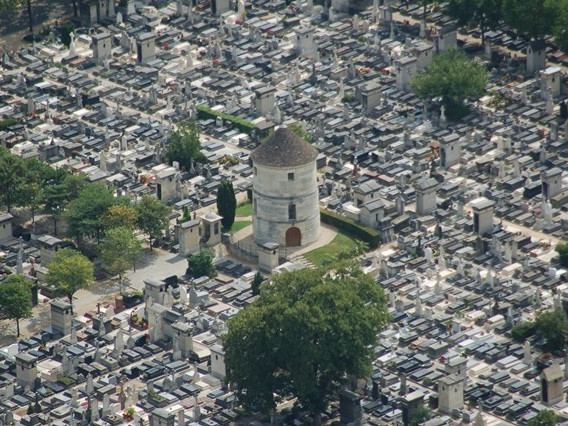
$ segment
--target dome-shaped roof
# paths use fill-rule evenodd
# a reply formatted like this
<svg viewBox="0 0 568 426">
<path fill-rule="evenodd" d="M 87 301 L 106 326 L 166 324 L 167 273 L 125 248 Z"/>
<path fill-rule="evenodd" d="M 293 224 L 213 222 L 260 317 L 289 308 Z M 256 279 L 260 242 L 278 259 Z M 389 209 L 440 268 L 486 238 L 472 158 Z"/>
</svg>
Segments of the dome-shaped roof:
<svg viewBox="0 0 568 426">
<path fill-rule="evenodd" d="M 315 148 L 306 142 L 289 129 L 285 127 L 280 127 L 262 144 L 252 152 L 250 156 L 254 163 L 256 164 L 274 167 L 293 167 L 307 164 L 316 160 L 318 152 Z"/>
</svg>

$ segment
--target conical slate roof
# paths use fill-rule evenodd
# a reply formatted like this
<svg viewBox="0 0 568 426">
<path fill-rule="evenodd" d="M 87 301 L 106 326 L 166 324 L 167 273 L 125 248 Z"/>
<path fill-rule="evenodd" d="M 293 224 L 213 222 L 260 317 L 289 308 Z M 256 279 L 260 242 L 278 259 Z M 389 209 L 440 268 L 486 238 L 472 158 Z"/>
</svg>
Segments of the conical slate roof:
<svg viewBox="0 0 568 426">
<path fill-rule="evenodd" d="M 316 160 L 318 152 L 315 148 L 306 142 L 286 127 L 280 127 L 262 144 L 252 152 L 250 156 L 254 163 L 256 164 L 274 167 L 293 167 L 307 164 Z"/>
</svg>

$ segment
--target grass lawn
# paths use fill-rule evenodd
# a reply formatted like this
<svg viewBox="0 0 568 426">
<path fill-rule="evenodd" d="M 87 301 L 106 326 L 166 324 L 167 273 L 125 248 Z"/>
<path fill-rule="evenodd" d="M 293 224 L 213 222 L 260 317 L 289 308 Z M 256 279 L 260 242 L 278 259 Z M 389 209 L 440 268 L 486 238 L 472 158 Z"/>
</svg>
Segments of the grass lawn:
<svg viewBox="0 0 568 426">
<path fill-rule="evenodd" d="M 320 266 L 324 260 L 328 259 L 336 255 L 341 250 L 354 248 L 356 245 L 356 240 L 348 235 L 338 232 L 337 234 L 331 242 L 325 246 L 313 250 L 303 254 L 305 258 L 316 266 Z"/>
<path fill-rule="evenodd" d="M 237 206 L 235 215 L 237 216 L 235 217 L 244 217 L 251 216 L 252 214 L 252 204 L 251 202 L 247 202 L 238 206 Z"/>
<path fill-rule="evenodd" d="M 248 221 L 246 220 L 244 221 L 235 221 L 232 226 L 230 230 L 230 233 L 233 234 L 237 232 L 251 224 L 252 224 L 252 221 Z"/>
</svg>

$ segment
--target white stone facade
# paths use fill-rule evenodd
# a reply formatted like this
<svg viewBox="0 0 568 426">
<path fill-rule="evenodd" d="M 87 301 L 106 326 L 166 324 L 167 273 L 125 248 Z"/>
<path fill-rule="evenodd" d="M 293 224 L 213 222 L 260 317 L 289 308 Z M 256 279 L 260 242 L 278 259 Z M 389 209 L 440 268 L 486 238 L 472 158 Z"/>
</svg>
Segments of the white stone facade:
<svg viewBox="0 0 568 426">
<path fill-rule="evenodd" d="M 316 168 L 315 161 L 301 166 L 277 168 L 258 164 L 254 164 L 253 193 L 253 231 L 255 241 L 260 244 L 275 242 L 282 246 L 307 245 L 317 240 L 320 235 L 320 214 L 319 210 Z M 294 233 L 298 232 L 290 228 L 295 228 L 299 230 L 300 244 L 296 244 Z"/>
</svg>

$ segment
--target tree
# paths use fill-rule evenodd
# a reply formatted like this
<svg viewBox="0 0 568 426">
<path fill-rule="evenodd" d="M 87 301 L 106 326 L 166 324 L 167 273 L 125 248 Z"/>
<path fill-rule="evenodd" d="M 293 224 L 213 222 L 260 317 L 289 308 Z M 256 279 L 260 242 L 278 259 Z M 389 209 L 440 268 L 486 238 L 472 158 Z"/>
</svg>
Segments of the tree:
<svg viewBox="0 0 568 426">
<path fill-rule="evenodd" d="M 213 277 L 217 275 L 213 262 L 214 255 L 209 249 L 203 249 L 197 254 L 187 256 L 188 266 L 186 274 L 194 278 L 198 278 L 204 276 Z"/>
<path fill-rule="evenodd" d="M 526 339 L 534 334 L 536 330 L 536 326 L 535 322 L 531 321 L 525 321 L 519 323 L 515 325 L 511 331 L 511 335 L 513 339 L 518 342 L 524 342 Z"/>
<path fill-rule="evenodd" d="M 539 411 L 537 415 L 528 421 L 527 426 L 552 426 L 556 425 L 559 419 L 558 418 L 554 411 L 547 409 Z"/>
<path fill-rule="evenodd" d="M 224 228 L 230 229 L 233 224 L 235 219 L 236 205 L 237 204 L 232 182 L 226 181 L 228 180 L 223 180 L 218 188 L 217 197 L 217 209 L 220 216 L 222 216 L 221 222 Z"/>
<path fill-rule="evenodd" d="M 410 426 L 418 426 L 422 424 L 431 418 L 431 413 L 428 409 L 424 407 L 420 407 L 414 414 L 414 415 L 410 421 Z"/>
<path fill-rule="evenodd" d="M 555 10 L 555 17 L 552 29 L 556 44 L 558 44 L 563 51 L 568 50 L 568 0 L 556 0 L 554 8 Z"/>
<path fill-rule="evenodd" d="M 253 295 L 255 296 L 260 294 L 260 285 L 263 283 L 264 279 L 261 273 L 257 271 L 251 283 L 251 290 Z"/>
<path fill-rule="evenodd" d="M 420 97 L 424 99 L 432 99 L 439 98 L 449 117 L 457 118 L 455 114 L 463 113 L 463 100 L 474 100 L 479 98 L 483 93 L 488 80 L 487 72 L 483 65 L 471 60 L 462 52 L 456 49 L 452 49 L 435 57 L 431 65 L 423 72 L 415 76 L 411 83 L 412 90 Z"/>
<path fill-rule="evenodd" d="M 262 291 L 258 300 L 241 311 L 228 322 L 229 331 L 225 337 L 226 362 L 229 382 L 234 383 L 239 398 L 247 407 L 266 412 L 275 408 L 274 394 L 296 396 L 303 407 L 314 413 L 315 423 L 319 423 L 320 414 L 344 383 L 347 375 L 365 377 L 371 373 L 371 362 L 374 358 L 373 348 L 377 343 L 378 333 L 387 325 L 389 318 L 383 293 L 371 277 L 363 273 L 357 265 L 350 263 L 337 264 L 333 274 L 323 269 L 294 271 L 275 276 L 266 291 Z"/>
<path fill-rule="evenodd" d="M 18 195 L 20 192 L 25 170 L 24 164 L 22 159 L 12 154 L 6 149 L 0 147 L 0 203 L 6 206 L 9 213 L 11 208 L 18 199 Z"/>
<path fill-rule="evenodd" d="M 20 275 L 11 275 L 6 278 L 4 282 L 0 283 L 0 310 L 9 318 L 16 320 L 17 330 L 17 337 L 20 337 L 20 329 L 19 320 L 23 318 L 27 318 L 32 316 L 31 288 L 33 284 L 30 280 Z"/>
<path fill-rule="evenodd" d="M 502 0 L 450 0 L 444 10 L 445 14 L 455 20 L 458 26 L 465 26 L 471 24 L 479 26 L 481 32 L 482 44 L 485 44 L 485 34 L 488 29 L 495 29 L 499 24 L 502 18 Z"/>
<path fill-rule="evenodd" d="M 533 0 L 529 1 L 523 0 L 503 0 L 502 12 L 505 23 L 516 29 L 519 33 L 529 39 L 542 40 L 546 34 L 550 33 L 555 20 L 556 8 L 556 4 L 557 0 Z"/>
<path fill-rule="evenodd" d="M 568 267 L 568 241 L 562 241 L 558 243 L 557 244 L 555 249 L 558 254 L 558 260 L 561 266 L 566 267 Z"/>
<path fill-rule="evenodd" d="M 66 296 L 71 304 L 71 313 L 73 313 L 73 296 L 76 291 L 87 287 L 92 282 L 94 275 L 93 263 L 87 258 L 77 251 L 70 248 L 63 248 L 56 253 L 52 261 L 48 266 L 47 283 L 55 286 L 59 295 Z"/>
<path fill-rule="evenodd" d="M 563 351 L 568 343 L 568 320 L 565 313 L 562 309 L 541 313 L 536 319 L 535 323 L 536 329 L 542 336 L 546 338 L 546 343 L 545 348 L 550 351 Z"/>
<path fill-rule="evenodd" d="M 135 208 L 127 205 L 112 205 L 101 217 L 104 229 L 108 231 L 115 228 L 124 228 L 131 231 L 136 228 L 138 218 L 138 214 Z"/>
<path fill-rule="evenodd" d="M 168 145 L 166 151 L 166 159 L 170 164 L 174 161 L 179 162 L 180 166 L 186 170 L 190 170 L 192 160 L 201 163 L 206 163 L 208 159 L 200 152 L 201 144 L 199 139 L 200 133 L 200 129 L 198 125 L 194 120 L 179 122 L 177 130 L 173 132 L 169 139 Z"/>
<path fill-rule="evenodd" d="M 13 12 L 17 10 L 24 1 L 22 0 L 0 0 L 0 16 L 8 12 Z M 33 16 L 32 11 L 31 0 L 25 0 L 27 8 L 28 22 L 30 32 L 33 36 Z"/>
<path fill-rule="evenodd" d="M 65 220 L 67 224 L 67 232 L 69 236 L 75 238 L 79 244 L 85 238 L 96 238 L 98 243 L 103 235 L 104 227 L 102 217 L 116 201 L 111 190 L 100 184 L 91 184 L 86 186 L 78 192 L 78 197 L 69 204 L 64 215 Z"/>
<path fill-rule="evenodd" d="M 301 124 L 297 122 L 294 123 L 289 125 L 288 128 L 294 133 L 302 139 L 309 143 L 313 143 L 313 136 L 305 130 Z"/>
<path fill-rule="evenodd" d="M 169 226 L 168 216 L 170 212 L 170 208 L 164 203 L 152 195 L 147 194 L 143 196 L 139 203 L 136 205 L 136 209 L 138 216 L 138 227 L 149 236 L 150 249 L 152 250 L 152 241 L 157 237 L 161 236 L 166 227 Z"/>
<path fill-rule="evenodd" d="M 123 274 L 129 269 L 134 267 L 135 263 L 141 252 L 142 248 L 141 242 L 135 236 L 132 230 L 124 227 L 117 227 L 109 229 L 106 233 L 105 238 L 100 248 L 101 254 L 101 258 L 109 273 L 113 275 L 119 275 L 119 281 L 122 289 L 122 282 Z"/>
</svg>

